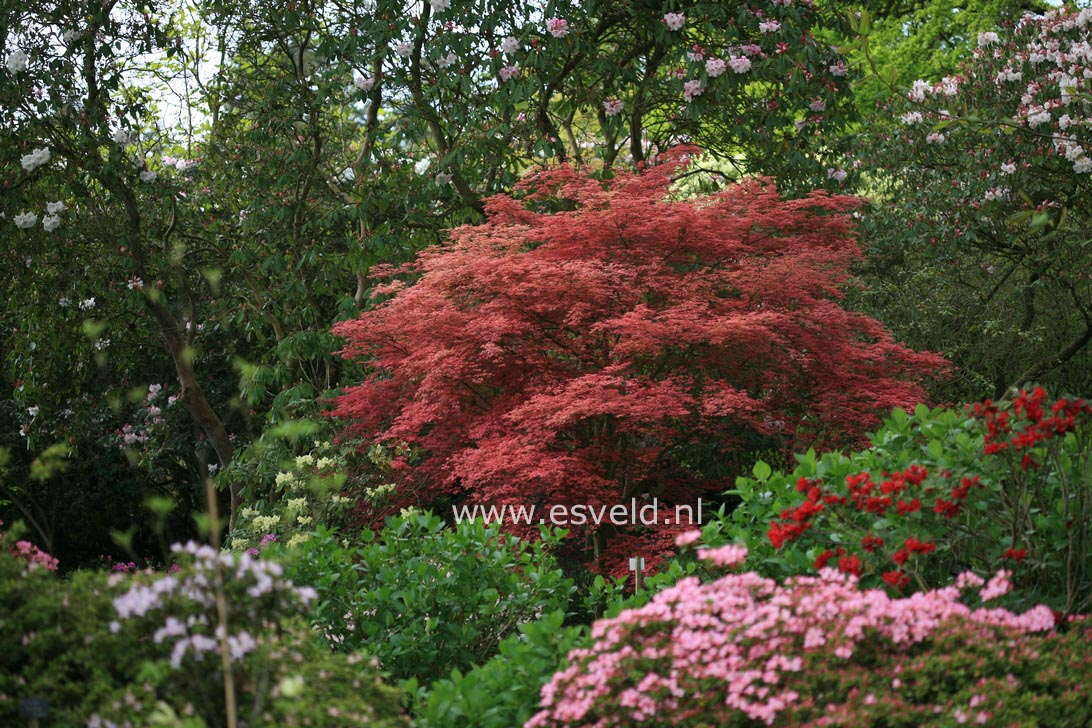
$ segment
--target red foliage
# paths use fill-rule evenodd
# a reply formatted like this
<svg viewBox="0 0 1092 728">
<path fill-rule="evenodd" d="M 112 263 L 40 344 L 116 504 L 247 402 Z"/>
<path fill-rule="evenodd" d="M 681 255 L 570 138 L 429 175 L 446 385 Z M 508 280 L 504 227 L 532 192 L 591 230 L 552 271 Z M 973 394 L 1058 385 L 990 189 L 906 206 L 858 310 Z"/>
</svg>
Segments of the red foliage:
<svg viewBox="0 0 1092 728">
<path fill-rule="evenodd" d="M 415 283 L 385 286 L 392 298 L 334 330 L 348 342 L 341 355 L 369 364 L 371 374 L 337 400 L 333 415 L 347 419 L 349 430 L 374 442 L 407 441 L 421 454 L 418 466 L 403 469 L 393 507 L 450 500 L 496 504 L 535 504 L 543 516 L 551 504 L 611 505 L 653 495 L 663 504 L 690 503 L 706 491 L 730 487 L 739 465 L 751 462 L 754 450 L 848 444 L 879 422 L 875 414 L 921 401 L 920 379 L 945 365 L 938 356 L 911 351 L 895 343 L 876 321 L 838 305 L 850 260 L 858 253 L 849 214 L 857 200 L 816 192 L 805 199 L 783 201 L 769 180 L 750 180 L 714 196 L 673 200 L 669 188 L 686 149 L 639 174 L 619 174 L 609 185 L 565 166 L 531 176 L 511 195 L 490 199 L 487 224 L 453 230 L 449 244 L 426 252 L 402 272 L 419 275 Z M 674 508 L 661 509 L 661 524 L 650 533 L 635 529 L 573 530 L 610 571 L 625 557 L 616 545 L 639 538 L 649 555 L 668 550 L 678 527 L 662 525 Z"/>
</svg>

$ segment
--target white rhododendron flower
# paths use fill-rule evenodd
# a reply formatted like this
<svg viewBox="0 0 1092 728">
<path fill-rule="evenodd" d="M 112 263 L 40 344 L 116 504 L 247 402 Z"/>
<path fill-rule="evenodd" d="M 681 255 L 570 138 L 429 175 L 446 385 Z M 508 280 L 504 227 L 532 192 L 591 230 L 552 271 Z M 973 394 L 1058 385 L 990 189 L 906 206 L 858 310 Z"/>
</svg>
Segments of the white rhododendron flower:
<svg viewBox="0 0 1092 728">
<path fill-rule="evenodd" d="M 501 44 L 501 50 L 505 53 L 510 55 L 519 51 L 520 47 L 519 41 L 514 36 L 507 36 Z"/>
<path fill-rule="evenodd" d="M 915 101 L 923 101 L 925 98 L 925 93 L 931 90 L 931 86 L 928 82 L 919 79 L 913 82 L 911 89 L 908 95 L 909 99 Z"/>
<path fill-rule="evenodd" d="M 43 227 L 47 232 L 51 232 L 60 226 L 61 221 L 59 216 L 54 214 L 43 216 L 42 223 Z"/>
<path fill-rule="evenodd" d="M 1029 127 L 1035 127 L 1050 122 L 1051 116 L 1049 110 L 1037 106 L 1033 106 L 1028 110 L 1027 119 L 1027 123 Z"/>
<path fill-rule="evenodd" d="M 419 175 L 423 175 L 429 168 L 431 164 L 431 159 L 427 157 L 422 159 L 415 163 L 414 168 L 415 172 Z"/>
<path fill-rule="evenodd" d="M 749 58 L 743 57 L 732 57 L 729 61 L 729 66 L 738 74 L 747 73 L 751 68 L 751 62 Z"/>
<path fill-rule="evenodd" d="M 17 49 L 8 56 L 6 63 L 7 68 L 10 73 L 15 74 L 20 73 L 26 70 L 28 63 L 28 57 L 21 49 Z"/>
<path fill-rule="evenodd" d="M 28 229 L 34 226 L 37 222 L 37 214 L 27 211 L 17 215 L 13 219 L 14 224 L 21 229 Z"/>
<path fill-rule="evenodd" d="M 56 214 L 65 210 L 66 207 L 63 201 L 58 201 L 47 203 L 46 208 L 49 214 Z"/>
<path fill-rule="evenodd" d="M 611 116 L 616 115 L 622 111 L 624 107 L 623 101 L 619 99 L 609 99 L 601 103 L 606 115 Z"/>
<path fill-rule="evenodd" d="M 354 85 L 358 88 L 365 91 L 370 91 L 373 87 L 376 79 L 372 76 L 356 76 L 354 79 Z"/>
<path fill-rule="evenodd" d="M 21 165 L 27 172 L 31 172 L 38 167 L 48 163 L 50 159 L 50 150 L 47 148 L 39 148 L 26 155 L 21 156 Z"/>
<path fill-rule="evenodd" d="M 150 170 L 144 170 L 140 172 L 139 176 L 142 182 L 149 183 L 153 182 L 157 177 L 157 172 Z"/>
<path fill-rule="evenodd" d="M 498 74 L 501 80 L 506 82 L 514 78 L 519 75 L 519 65 L 504 66 L 499 70 Z"/>
</svg>

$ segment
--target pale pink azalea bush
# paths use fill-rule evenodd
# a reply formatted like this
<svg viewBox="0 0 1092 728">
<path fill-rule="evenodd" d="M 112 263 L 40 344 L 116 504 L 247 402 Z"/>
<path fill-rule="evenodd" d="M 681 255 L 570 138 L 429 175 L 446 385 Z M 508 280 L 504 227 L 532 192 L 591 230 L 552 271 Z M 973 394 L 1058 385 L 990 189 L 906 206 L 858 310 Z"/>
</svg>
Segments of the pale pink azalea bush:
<svg viewBox="0 0 1092 728">
<path fill-rule="evenodd" d="M 1054 632 L 1054 616 L 1045 606 L 1018 615 L 1003 609 L 971 608 L 962 603 L 957 586 L 897 598 L 859 588 L 855 577 L 824 569 L 820 576 L 792 577 L 782 585 L 754 573 L 731 574 L 706 584 L 691 576 L 655 596 L 647 605 L 595 623 L 590 648 L 570 651 L 569 664 L 542 689 L 542 709 L 525 728 L 636 726 L 871 725 L 951 725 L 963 722 L 1009 726 L 1013 716 L 1033 715 L 1046 701 L 1028 700 L 1025 690 L 1063 694 L 1058 704 L 1088 696 L 1087 679 L 1087 627 L 1078 621 L 1066 636 Z M 738 564 L 747 551 L 739 545 L 705 550 L 703 557 L 715 563 Z M 979 596 L 993 596 L 1007 587 L 1007 575 L 995 575 Z M 1070 663 L 1075 675 L 1039 663 L 1046 656 Z M 983 586 L 983 579 L 969 575 L 958 580 L 963 589 Z M 1024 684 L 1023 676 L 1029 669 L 1038 676 Z M 1060 674 L 1066 686 L 1049 687 Z"/>
<path fill-rule="evenodd" d="M 17 559 L 26 563 L 26 570 L 30 571 L 40 569 L 51 571 L 56 571 L 59 564 L 58 559 L 43 551 L 31 542 L 24 540 L 17 540 L 8 546 L 7 550 Z M 0 521 L 0 547 L 6 542 L 10 542 L 10 539 L 6 538 L 3 529 L 3 521 Z"/>
</svg>

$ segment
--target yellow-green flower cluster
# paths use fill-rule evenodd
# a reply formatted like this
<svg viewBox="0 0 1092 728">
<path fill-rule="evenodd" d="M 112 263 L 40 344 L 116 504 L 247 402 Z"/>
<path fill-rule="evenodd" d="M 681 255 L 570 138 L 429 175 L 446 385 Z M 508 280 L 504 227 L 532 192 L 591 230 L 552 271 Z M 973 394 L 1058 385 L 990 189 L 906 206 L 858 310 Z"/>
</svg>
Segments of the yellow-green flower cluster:
<svg viewBox="0 0 1092 728">
<path fill-rule="evenodd" d="M 395 488 L 395 484 L 388 483 L 371 488 L 366 488 L 364 492 L 369 499 L 374 501 L 379 500 L 393 492 Z"/>
<path fill-rule="evenodd" d="M 274 500 L 247 506 L 240 511 L 241 518 L 233 537 L 235 547 L 244 548 L 253 544 L 268 532 L 283 537 L 290 548 L 304 542 L 310 537 L 305 530 L 318 524 L 328 524 L 331 516 L 345 512 L 353 504 L 353 499 L 339 494 L 338 489 L 345 478 L 336 472 L 341 463 L 331 451 L 331 442 L 316 440 L 312 451 L 294 457 L 274 478 L 275 490 L 270 493 Z M 379 496 L 393 491 L 393 485 L 385 485 L 374 489 Z"/>
<path fill-rule="evenodd" d="M 279 515 L 273 514 L 271 515 L 262 515 L 254 517 L 252 521 L 254 531 L 261 533 L 271 532 L 282 519 Z"/>
</svg>

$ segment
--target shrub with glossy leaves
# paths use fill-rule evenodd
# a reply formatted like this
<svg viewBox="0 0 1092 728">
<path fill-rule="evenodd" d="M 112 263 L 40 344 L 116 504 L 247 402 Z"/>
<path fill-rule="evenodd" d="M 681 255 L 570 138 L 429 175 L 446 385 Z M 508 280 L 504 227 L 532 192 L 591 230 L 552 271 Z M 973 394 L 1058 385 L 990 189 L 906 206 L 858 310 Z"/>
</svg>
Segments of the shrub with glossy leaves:
<svg viewBox="0 0 1092 728">
<path fill-rule="evenodd" d="M 360 545 L 341 544 L 330 532 L 321 530 L 288 554 L 290 576 L 297 581 L 314 585 L 319 595 L 311 619 L 336 650 L 362 650 L 378 658 L 383 669 L 397 679 L 416 678 L 424 684 L 447 674 L 453 669 L 465 670 L 494 656 L 502 639 L 544 614 L 567 608 L 574 584 L 563 576 L 551 552 L 560 535 L 545 532 L 541 540 L 527 541 L 503 534 L 497 524 L 487 526 L 479 520 L 446 527 L 439 517 L 421 512 L 392 518 L 380 532 L 363 531 Z"/>
<path fill-rule="evenodd" d="M 499 644 L 498 654 L 485 663 L 468 670 L 455 670 L 449 675 L 419 690 L 415 718 L 418 728 L 508 728 L 521 725 L 537 712 L 540 690 L 553 674 L 565 666 L 565 657 L 572 648 L 585 645 L 589 638 L 587 625 L 563 626 L 564 616 L 563 612 L 553 612 L 536 621 L 519 627 L 518 634 L 510 635 Z"/>
<path fill-rule="evenodd" d="M 398 278 L 379 291 L 390 299 L 334 330 L 348 341 L 343 354 L 372 368 L 368 377 L 338 398 L 333 414 L 347 420 L 347 432 L 377 443 L 407 442 L 420 462 L 398 469 L 392 507 L 443 502 L 536 506 L 544 517 L 550 505 L 610 505 L 658 498 L 661 504 L 691 503 L 710 490 L 724 489 L 757 452 L 786 453 L 803 444 L 853 442 L 888 409 L 921 401 L 920 381 L 944 365 L 940 357 L 910 351 L 894 342 L 876 321 L 845 310 L 838 304 L 848 265 L 858 252 L 849 215 L 857 201 L 823 193 L 785 202 L 769 180 L 752 180 L 710 197 L 674 200 L 669 189 L 689 150 L 680 150 L 640 174 L 620 174 L 608 183 L 566 167 L 533 175 L 512 195 L 490 199 L 488 224 L 452 230 L 452 243 L 425 253 L 402 273 L 419 274 L 412 286 Z M 664 552 L 678 528 L 659 513 L 660 528 L 574 527 L 570 543 L 603 570 L 625 573 L 625 558 L 638 551 L 654 558 Z M 510 529 L 533 533 L 533 523 Z M 362 518 L 382 516 L 362 508 Z"/>
</svg>

